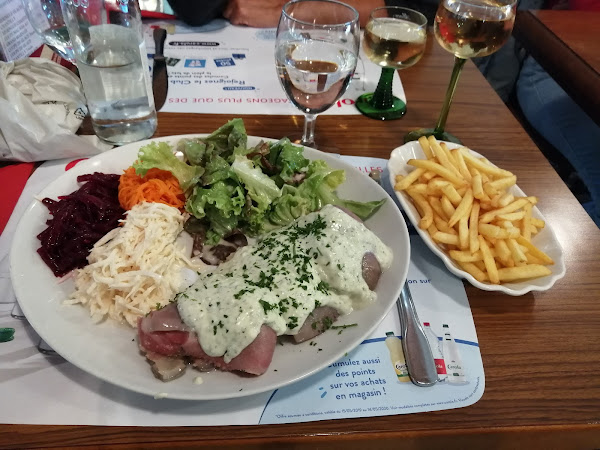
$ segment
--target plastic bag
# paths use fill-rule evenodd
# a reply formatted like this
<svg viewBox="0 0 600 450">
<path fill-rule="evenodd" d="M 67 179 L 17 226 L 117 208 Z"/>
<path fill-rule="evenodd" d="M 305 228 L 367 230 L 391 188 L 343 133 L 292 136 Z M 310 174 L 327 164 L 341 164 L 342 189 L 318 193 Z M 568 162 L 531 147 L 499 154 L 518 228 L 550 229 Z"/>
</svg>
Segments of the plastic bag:
<svg viewBox="0 0 600 450">
<path fill-rule="evenodd" d="M 96 136 L 79 136 L 75 134 L 87 114 L 86 102 L 81 83 L 77 76 L 64 67 L 47 59 L 37 58 L 26 58 L 8 63 L 0 62 L 0 160 L 31 162 L 71 157 L 88 157 L 99 153 L 112 147 L 100 141 Z"/>
</svg>

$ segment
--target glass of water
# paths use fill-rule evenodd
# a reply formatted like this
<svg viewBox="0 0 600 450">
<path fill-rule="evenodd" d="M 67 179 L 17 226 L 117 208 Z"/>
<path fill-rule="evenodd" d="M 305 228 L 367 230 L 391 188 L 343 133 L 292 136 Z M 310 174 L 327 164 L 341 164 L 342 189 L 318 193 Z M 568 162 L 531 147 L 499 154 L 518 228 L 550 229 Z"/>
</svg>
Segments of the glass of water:
<svg viewBox="0 0 600 450">
<path fill-rule="evenodd" d="M 45 44 L 49 46 L 63 58 L 75 64 L 75 62 L 72 45 L 63 17 L 60 0 L 21 0 L 26 12 L 29 21 L 34 29 L 42 38 Z"/>
<path fill-rule="evenodd" d="M 66 24 L 73 43 L 73 50 L 76 63 L 82 82 L 95 133 L 101 139 L 109 143 L 119 145 L 152 137 L 156 129 L 157 120 L 151 86 L 147 54 L 142 33 L 142 25 L 140 9 L 136 0 L 62 0 L 62 7 Z"/>
<path fill-rule="evenodd" d="M 329 109 L 345 92 L 355 71 L 360 40 L 359 15 L 353 7 L 334 0 L 295 0 L 286 3 L 283 7 L 276 35 L 275 53 L 276 67 L 281 84 L 290 101 L 305 114 L 304 130 L 301 143 L 308 146 L 314 146 L 314 128 L 317 115 Z"/>
</svg>

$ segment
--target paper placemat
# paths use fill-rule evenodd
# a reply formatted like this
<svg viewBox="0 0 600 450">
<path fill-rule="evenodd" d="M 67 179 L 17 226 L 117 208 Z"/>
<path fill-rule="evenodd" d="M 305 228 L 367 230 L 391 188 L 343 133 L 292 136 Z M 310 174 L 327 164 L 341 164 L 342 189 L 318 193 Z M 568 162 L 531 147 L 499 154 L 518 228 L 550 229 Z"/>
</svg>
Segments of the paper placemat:
<svg viewBox="0 0 600 450">
<path fill-rule="evenodd" d="M 432 349 L 443 352 L 452 368 L 452 364 L 459 364 L 464 371 L 427 389 L 398 380 L 385 339 L 386 332 L 392 331 L 398 337 L 400 330 L 397 309 L 392 309 L 374 333 L 356 349 L 321 372 L 294 384 L 277 390 L 243 398 L 219 401 L 182 401 L 165 398 L 157 399 L 132 392 L 102 381 L 82 371 L 58 356 L 49 356 L 38 352 L 39 337 L 26 321 L 11 318 L 12 302 L 0 304 L 0 327 L 16 328 L 15 340 L 0 344 L 0 396 L 9 408 L 0 408 L 0 423 L 159 426 L 269 424 L 412 413 L 457 408 L 471 405 L 480 399 L 484 392 L 485 377 L 474 324 L 462 281 L 449 273 L 418 237 L 413 235 L 411 239 L 411 262 L 408 279 L 420 319 L 429 322 L 434 333 L 441 337 L 443 324 L 447 324 L 453 339 L 445 343 L 432 341 Z M 17 221 L 35 194 L 74 162 L 62 160 L 43 164 L 32 176 L 0 240 L 0 268 L 6 260 L 10 242 Z M 385 159 L 341 156 L 362 170 L 367 167 L 385 167 Z M 13 292 L 6 278 L 2 293 Z"/>
<path fill-rule="evenodd" d="M 275 68 L 274 53 L 275 29 L 260 29 L 230 25 L 226 20 L 218 19 L 202 27 L 193 28 L 176 21 L 154 21 L 144 24 L 145 41 L 149 56 L 154 54 L 153 28 L 160 26 L 166 29 L 168 34 L 165 43 L 164 54 L 167 58 L 167 68 L 169 83 L 167 98 L 161 112 L 195 113 L 300 115 L 300 110 L 291 104 L 280 84 Z M 324 115 L 344 115 L 361 114 L 354 105 L 356 99 L 365 92 L 374 92 L 381 73 L 381 67 L 371 62 L 364 53 L 361 46 L 356 71 L 346 92 Z M 397 70 L 394 75 L 393 94 L 405 101 L 406 97 Z"/>
</svg>

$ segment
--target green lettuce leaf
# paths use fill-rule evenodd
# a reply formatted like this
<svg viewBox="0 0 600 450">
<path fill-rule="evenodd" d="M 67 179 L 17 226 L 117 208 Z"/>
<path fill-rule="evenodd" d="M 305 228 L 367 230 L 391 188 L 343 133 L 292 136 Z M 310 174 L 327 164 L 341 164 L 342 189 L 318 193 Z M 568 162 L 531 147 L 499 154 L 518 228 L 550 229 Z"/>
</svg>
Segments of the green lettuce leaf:
<svg viewBox="0 0 600 450">
<path fill-rule="evenodd" d="M 248 195 L 259 211 L 265 211 L 275 199 L 281 196 L 281 191 L 274 181 L 262 172 L 252 161 L 245 157 L 237 155 L 231 166 L 232 170 L 243 185 L 247 191 Z"/>
<path fill-rule="evenodd" d="M 152 142 L 145 146 L 141 147 L 138 153 L 138 159 L 133 165 L 137 175 L 144 177 L 149 169 L 155 168 L 169 171 L 177 178 L 182 189 L 184 191 L 193 186 L 197 183 L 204 172 L 204 168 L 200 166 L 191 166 L 179 160 L 174 154 L 170 145 L 165 142 Z"/>
<path fill-rule="evenodd" d="M 194 189 L 192 194 L 188 199 L 186 203 L 186 210 L 195 217 L 201 219 L 207 215 L 208 206 L 211 206 L 218 210 L 222 216 L 228 218 L 241 215 L 245 202 L 245 196 L 243 190 L 240 186 L 230 182 L 218 181 L 211 186 L 204 188 L 197 186 Z"/>
<path fill-rule="evenodd" d="M 212 133 L 204 140 L 207 146 L 212 145 L 215 153 L 220 155 L 228 160 L 233 161 L 235 155 L 242 154 L 246 154 L 247 150 L 247 135 L 242 118 L 235 118 L 228 122 Z"/>
</svg>

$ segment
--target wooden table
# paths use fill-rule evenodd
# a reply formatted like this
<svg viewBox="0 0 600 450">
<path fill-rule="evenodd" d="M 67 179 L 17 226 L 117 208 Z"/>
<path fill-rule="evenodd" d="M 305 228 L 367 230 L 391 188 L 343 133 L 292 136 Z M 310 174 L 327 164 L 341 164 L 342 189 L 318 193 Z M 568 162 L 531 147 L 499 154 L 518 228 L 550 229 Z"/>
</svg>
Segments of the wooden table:
<svg viewBox="0 0 600 450">
<path fill-rule="evenodd" d="M 119 448 L 180 448 L 323 449 L 327 448 L 360 449 L 509 447 L 540 448 L 600 448 L 600 263 L 600 232 L 514 118 L 474 66 L 468 63 L 461 78 L 448 123 L 448 129 L 463 139 L 466 144 L 517 175 L 523 191 L 540 198 L 539 207 L 556 233 L 565 251 L 567 274 L 550 291 L 515 297 L 466 287 L 476 326 L 486 375 L 486 388 L 481 400 L 468 408 L 427 413 L 282 425 L 254 426 L 163 428 L 0 425 L 0 448 L 92 446 L 108 445 Z M 430 39 L 426 56 L 414 67 L 401 74 L 410 106 L 407 115 L 400 121 L 379 122 L 360 116 L 322 116 L 317 119 L 317 135 L 345 154 L 388 157 L 391 150 L 401 143 L 404 133 L 416 127 L 433 125 L 439 113 L 454 58 Z M 211 131 L 232 117 L 214 115 L 160 114 L 158 136 Z M 277 138 L 301 130 L 302 117 L 245 116 L 248 134 Z"/>
<path fill-rule="evenodd" d="M 513 34 L 540 64 L 582 108 L 596 123 L 600 126 L 600 12 L 584 11 L 545 10 L 535 11 L 518 11 Z"/>
</svg>

